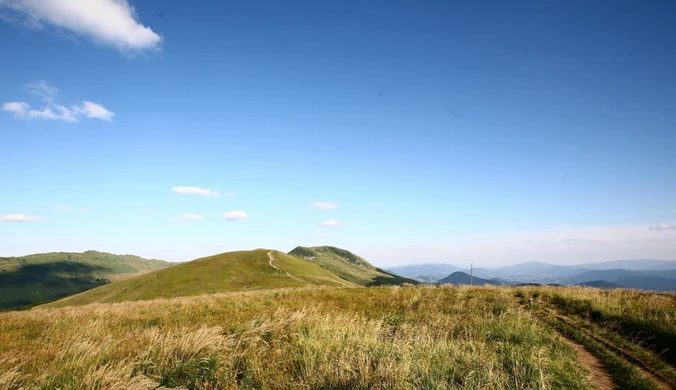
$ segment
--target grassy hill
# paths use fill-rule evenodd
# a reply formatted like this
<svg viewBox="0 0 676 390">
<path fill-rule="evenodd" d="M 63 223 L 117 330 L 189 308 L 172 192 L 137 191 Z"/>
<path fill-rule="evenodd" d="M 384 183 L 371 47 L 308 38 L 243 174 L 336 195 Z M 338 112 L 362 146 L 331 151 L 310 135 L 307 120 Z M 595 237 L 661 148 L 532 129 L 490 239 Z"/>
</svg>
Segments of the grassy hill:
<svg viewBox="0 0 676 390">
<path fill-rule="evenodd" d="M 420 282 L 410 279 L 401 277 L 387 272 L 374 266 L 362 258 L 346 250 L 330 246 L 312 247 L 306 247 L 298 246 L 288 254 L 308 260 L 350 282 L 363 286 L 394 285 L 400 285 L 406 283 L 417 284 Z"/>
<path fill-rule="evenodd" d="M 50 253 L 30 255 L 21 257 L 0 257 L 0 309 L 9 309 L 61 298 L 104 285 L 116 280 L 121 280 L 149 272 L 169 267 L 173 264 L 159 260 L 148 260 L 137 256 L 127 255 L 117 255 L 94 251 L 89 251 L 82 253 Z"/>
<path fill-rule="evenodd" d="M 260 249 L 256 250 L 225 253 L 199 259 L 130 279 L 121 281 L 104 286 L 45 305 L 49 307 L 56 307 L 85 304 L 94 302 L 105 303 L 200 295 L 221 292 L 254 290 L 315 285 L 357 287 L 352 283 L 346 282 L 330 272 L 309 261 L 276 251 Z"/>
</svg>

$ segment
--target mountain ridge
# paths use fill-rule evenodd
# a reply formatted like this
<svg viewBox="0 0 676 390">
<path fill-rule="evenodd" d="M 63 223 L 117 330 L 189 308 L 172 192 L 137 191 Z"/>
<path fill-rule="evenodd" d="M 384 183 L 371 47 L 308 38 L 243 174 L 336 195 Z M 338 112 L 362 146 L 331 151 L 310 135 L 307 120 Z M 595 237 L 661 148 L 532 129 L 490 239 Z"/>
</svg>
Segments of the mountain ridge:
<svg viewBox="0 0 676 390">
<path fill-rule="evenodd" d="M 337 275 L 343 279 L 362 286 L 370 286 L 400 284 L 406 283 L 417 284 L 418 282 L 414 280 L 400 277 L 389 272 L 374 266 L 364 259 L 347 250 L 331 246 L 326 246 L 308 247 L 298 246 L 289 252 L 288 254 L 311 261 L 323 268 Z"/>
</svg>

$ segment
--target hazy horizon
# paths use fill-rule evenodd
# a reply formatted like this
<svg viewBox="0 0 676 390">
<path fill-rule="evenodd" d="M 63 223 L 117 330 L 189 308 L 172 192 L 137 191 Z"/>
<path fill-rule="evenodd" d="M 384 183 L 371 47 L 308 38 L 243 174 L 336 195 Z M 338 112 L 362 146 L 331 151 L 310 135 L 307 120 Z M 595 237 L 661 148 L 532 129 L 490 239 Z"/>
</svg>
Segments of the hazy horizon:
<svg viewBox="0 0 676 390">
<path fill-rule="evenodd" d="M 357 2 L 168 3 L 163 1 L 90 0 L 87 7 L 55 0 L 0 0 L 0 47 L 5 71 L 0 72 L 0 184 L 0 257 L 44 252 L 97 250 L 181 262 L 222 252 L 263 247 L 287 251 L 298 245 L 343 247 L 381 267 L 430 262 L 491 267 L 533 261 L 567 265 L 627 259 L 676 259 L 676 57 L 675 2 L 628 3 L 592 2 L 543 3 L 534 1 L 474 3 L 389 1 Z"/>
</svg>

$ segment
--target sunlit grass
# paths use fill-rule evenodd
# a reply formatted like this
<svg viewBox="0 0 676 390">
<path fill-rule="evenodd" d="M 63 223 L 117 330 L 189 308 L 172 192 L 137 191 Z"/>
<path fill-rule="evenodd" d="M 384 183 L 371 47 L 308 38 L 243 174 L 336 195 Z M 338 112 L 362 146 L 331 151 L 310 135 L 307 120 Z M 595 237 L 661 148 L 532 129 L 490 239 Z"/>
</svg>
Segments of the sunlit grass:
<svg viewBox="0 0 676 390">
<path fill-rule="evenodd" d="M 618 332 L 631 342 L 639 342 L 648 346 L 676 366 L 676 295 L 667 293 L 642 292 L 637 290 L 619 289 L 605 290 L 592 288 L 573 287 L 569 288 L 548 288 L 522 289 L 527 294 L 533 294 L 563 313 L 585 319 L 591 322 Z"/>
<path fill-rule="evenodd" d="M 108 388 L 150 389 L 159 386 L 205 389 L 266 388 L 337 389 L 368 388 L 399 389 L 438 389 L 451 388 L 498 389 L 587 388 L 586 372 L 577 361 L 574 351 L 559 340 L 553 331 L 532 317 L 515 302 L 512 290 L 506 288 L 385 287 L 368 289 L 324 288 L 287 289 L 240 293 L 228 293 L 161 300 L 101 304 L 0 314 L 0 389 L 19 388 L 103 389 Z"/>
</svg>

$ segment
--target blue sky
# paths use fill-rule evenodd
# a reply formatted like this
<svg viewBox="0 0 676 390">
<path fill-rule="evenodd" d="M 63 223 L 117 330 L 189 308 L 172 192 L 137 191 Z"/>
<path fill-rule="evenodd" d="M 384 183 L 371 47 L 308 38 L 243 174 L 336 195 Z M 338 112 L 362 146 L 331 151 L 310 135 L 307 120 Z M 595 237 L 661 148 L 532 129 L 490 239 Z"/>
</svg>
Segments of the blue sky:
<svg viewBox="0 0 676 390">
<path fill-rule="evenodd" d="M 525 2 L 375 1 L 208 2 L 92 0 L 87 3 L 28 0 L 0 0 L 0 184 L 0 257 L 40 252 L 98 250 L 180 261 L 226 251 L 264 247 L 287 251 L 298 245 L 334 245 L 349 249 L 380 266 L 432 261 L 491 266 L 535 260 L 566 264 L 633 258 L 676 258 L 676 33 L 674 2 Z"/>
</svg>

